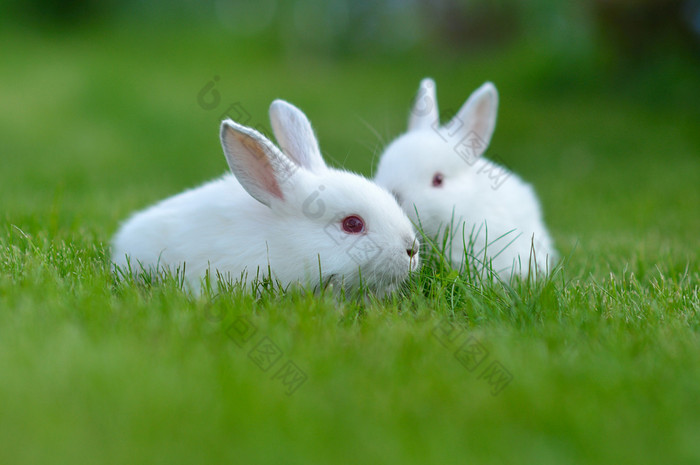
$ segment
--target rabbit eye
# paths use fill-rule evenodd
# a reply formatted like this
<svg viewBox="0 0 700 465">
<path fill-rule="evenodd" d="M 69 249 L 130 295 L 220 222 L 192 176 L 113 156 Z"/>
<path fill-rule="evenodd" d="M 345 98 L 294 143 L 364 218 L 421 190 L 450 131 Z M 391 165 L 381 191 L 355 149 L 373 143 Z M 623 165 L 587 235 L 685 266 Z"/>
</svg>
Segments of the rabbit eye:
<svg viewBox="0 0 700 465">
<path fill-rule="evenodd" d="M 353 234 L 358 234 L 363 232 L 365 228 L 364 226 L 364 222 L 361 217 L 354 215 L 346 217 L 342 220 L 342 228 L 346 233 Z"/>
<path fill-rule="evenodd" d="M 439 187 L 443 184 L 444 178 L 443 174 L 439 172 L 435 173 L 432 179 L 432 186 L 435 187 Z"/>
</svg>

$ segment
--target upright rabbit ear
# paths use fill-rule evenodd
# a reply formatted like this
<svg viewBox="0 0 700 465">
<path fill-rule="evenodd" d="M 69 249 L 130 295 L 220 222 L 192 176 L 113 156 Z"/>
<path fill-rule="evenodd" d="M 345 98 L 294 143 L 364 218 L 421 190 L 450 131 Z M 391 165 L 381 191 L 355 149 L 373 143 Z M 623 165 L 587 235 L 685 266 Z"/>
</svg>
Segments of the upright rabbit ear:
<svg viewBox="0 0 700 465">
<path fill-rule="evenodd" d="M 490 82 L 486 82 L 482 86 L 472 93 L 469 98 L 445 128 L 449 128 L 450 135 L 454 135 L 459 134 L 459 138 L 469 134 L 476 142 L 482 152 L 477 155 L 481 155 L 488 145 L 495 129 L 498 105 L 498 94 L 494 85 Z"/>
<path fill-rule="evenodd" d="M 274 199 L 284 200 L 283 183 L 299 168 L 292 162 L 261 134 L 253 129 L 240 125 L 230 120 L 224 120 L 221 125 L 220 137 L 226 159 L 231 170 L 242 185 L 251 196 L 263 204 L 269 206 Z"/>
<path fill-rule="evenodd" d="M 427 129 L 433 126 L 437 127 L 439 123 L 439 114 L 436 95 L 436 86 L 434 81 L 430 78 L 426 78 L 421 81 L 409 118 L 408 130 L 411 131 L 422 129 Z"/>
<path fill-rule="evenodd" d="M 312 172 L 321 172 L 326 170 L 326 165 L 321 155 L 316 137 L 309 121 L 303 112 L 294 106 L 282 100 L 274 100 L 271 105 L 269 111 L 273 131 L 280 147 L 285 154 L 299 165 Z"/>
</svg>

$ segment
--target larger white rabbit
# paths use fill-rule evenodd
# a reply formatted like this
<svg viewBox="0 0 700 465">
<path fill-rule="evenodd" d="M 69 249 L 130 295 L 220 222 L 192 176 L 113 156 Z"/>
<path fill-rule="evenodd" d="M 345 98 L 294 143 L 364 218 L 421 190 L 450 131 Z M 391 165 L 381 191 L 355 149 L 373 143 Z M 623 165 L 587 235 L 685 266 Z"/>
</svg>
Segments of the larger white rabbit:
<svg viewBox="0 0 700 465">
<path fill-rule="evenodd" d="M 270 106 L 270 119 L 282 152 L 259 132 L 229 120 L 222 121 L 220 135 L 225 156 L 232 173 L 162 201 L 134 215 L 123 224 L 113 240 L 113 262 L 120 267 L 155 270 L 165 267 L 173 270 L 184 267 L 187 282 L 197 291 L 208 269 L 215 278 L 215 271 L 232 280 L 268 276 L 268 269 L 283 286 L 293 283 L 316 286 L 329 282 L 352 289 L 361 283 L 380 295 L 392 290 L 418 267 L 418 242 L 410 221 L 391 195 L 371 181 L 356 174 L 327 167 L 323 160 L 311 125 L 300 109 L 278 99 Z"/>
<path fill-rule="evenodd" d="M 454 267 L 462 268 L 467 262 L 478 271 L 484 270 L 484 264 L 490 262 L 493 270 L 502 278 L 508 278 L 513 274 L 526 275 L 532 271 L 549 271 L 558 256 L 543 221 L 540 205 L 533 188 L 519 177 L 482 156 L 490 141 L 495 127 L 499 94 L 493 84 L 487 82 L 474 92 L 449 123 L 440 125 L 434 80 L 423 79 L 409 119 L 408 131 L 392 142 L 382 154 L 374 179 L 377 183 L 392 192 L 413 221 L 419 224 L 428 236 L 437 237 L 441 245 L 446 231 L 450 228 L 446 251 Z"/>
</svg>

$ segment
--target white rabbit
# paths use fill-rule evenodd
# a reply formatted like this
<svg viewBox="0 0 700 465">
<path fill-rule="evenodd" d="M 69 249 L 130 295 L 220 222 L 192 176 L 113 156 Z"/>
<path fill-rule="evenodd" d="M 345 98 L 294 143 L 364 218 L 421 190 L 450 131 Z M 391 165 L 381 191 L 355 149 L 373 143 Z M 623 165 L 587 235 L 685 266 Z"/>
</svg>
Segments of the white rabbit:
<svg viewBox="0 0 700 465">
<path fill-rule="evenodd" d="M 230 280 L 252 279 L 270 276 L 286 287 L 290 283 L 315 286 L 331 283 L 351 290 L 361 283 L 379 296 L 391 291 L 418 267 L 418 241 L 410 221 L 391 195 L 368 179 L 352 173 L 327 167 L 323 160 L 311 124 L 300 110 L 284 101 L 276 100 L 270 107 L 271 122 L 282 151 L 257 131 L 228 120 L 222 121 L 220 135 L 225 156 L 232 173 L 164 200 L 134 215 L 123 224 L 113 240 L 113 263 L 124 269 L 139 270 L 184 269 L 185 281 L 197 292 L 208 269 L 215 280 L 217 271 Z"/>
<path fill-rule="evenodd" d="M 468 262 L 476 271 L 483 271 L 485 262 L 490 262 L 493 270 L 504 280 L 514 274 L 523 276 L 536 271 L 550 271 L 558 256 L 543 221 L 540 205 L 533 188 L 507 169 L 488 160 L 482 156 L 489 143 L 495 127 L 499 94 L 493 84 L 487 82 L 474 92 L 448 124 L 440 126 L 435 85 L 432 79 L 423 79 L 409 119 L 408 131 L 393 141 L 382 154 L 374 179 L 377 183 L 392 192 L 412 220 L 421 227 L 427 236 L 437 237 L 439 245 L 443 243 L 446 229 L 450 231 L 445 251 L 454 267 L 461 268 Z"/>
</svg>

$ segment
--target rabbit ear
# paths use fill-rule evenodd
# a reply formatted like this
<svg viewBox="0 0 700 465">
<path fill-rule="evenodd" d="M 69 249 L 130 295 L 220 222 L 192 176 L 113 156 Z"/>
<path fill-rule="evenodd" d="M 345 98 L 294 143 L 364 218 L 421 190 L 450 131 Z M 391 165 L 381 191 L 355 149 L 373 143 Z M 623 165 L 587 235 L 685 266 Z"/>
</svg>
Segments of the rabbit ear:
<svg viewBox="0 0 700 465">
<path fill-rule="evenodd" d="M 454 128 L 449 132 L 452 134 L 461 133 L 460 137 L 467 135 L 478 138 L 483 153 L 489 143 L 495 128 L 498 105 L 498 94 L 494 85 L 490 82 L 486 82 L 482 86 L 472 93 L 469 98 L 445 128 Z"/>
<path fill-rule="evenodd" d="M 284 200 L 282 185 L 294 172 L 298 167 L 292 162 L 276 147 L 260 133 L 250 128 L 238 124 L 229 119 L 222 122 L 220 134 L 221 142 L 228 165 L 240 183 L 251 196 L 266 206 L 270 206 L 273 199 Z"/>
<path fill-rule="evenodd" d="M 312 172 L 320 172 L 326 170 L 326 165 L 321 155 L 317 140 L 309 121 L 303 112 L 294 106 L 282 100 L 275 100 L 271 104 L 269 112 L 273 131 L 280 147 L 285 154 L 299 165 Z"/>
<path fill-rule="evenodd" d="M 421 129 L 426 129 L 439 124 L 439 114 L 436 95 L 436 86 L 434 81 L 430 78 L 426 78 L 421 81 L 409 118 L 408 129 L 410 131 Z"/>
</svg>

